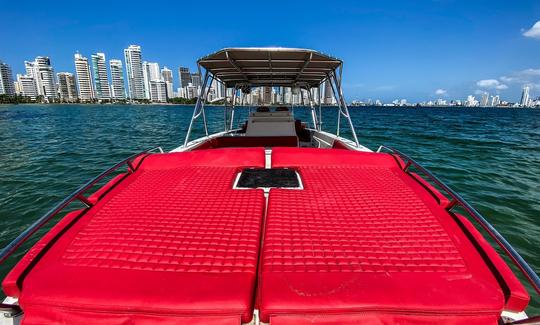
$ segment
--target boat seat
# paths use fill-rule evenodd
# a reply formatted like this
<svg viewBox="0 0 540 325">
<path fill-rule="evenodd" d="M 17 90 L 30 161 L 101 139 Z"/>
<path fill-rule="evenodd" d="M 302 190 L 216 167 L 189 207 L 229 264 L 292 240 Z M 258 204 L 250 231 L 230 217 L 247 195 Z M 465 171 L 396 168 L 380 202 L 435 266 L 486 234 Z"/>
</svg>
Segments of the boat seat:
<svg viewBox="0 0 540 325">
<path fill-rule="evenodd" d="M 437 323 L 468 324 L 496 324 L 504 308 L 524 309 L 529 297 L 518 294 L 517 300 L 504 293 L 498 280 L 487 265 L 484 257 L 461 228 L 461 222 L 442 208 L 432 194 L 411 176 L 401 170 L 396 159 L 388 154 L 368 153 L 330 149 L 273 148 L 271 166 L 294 168 L 300 173 L 304 190 L 270 189 L 259 278 L 258 297 L 261 321 L 276 324 Z M 505 275 L 514 278 L 513 286 L 521 286 L 511 272 Z"/>
<path fill-rule="evenodd" d="M 247 147 L 298 147 L 299 140 L 297 136 L 247 136 L 244 135 L 240 136 L 222 136 L 210 139 L 200 145 L 193 150 L 216 148 Z"/>
<path fill-rule="evenodd" d="M 252 321 L 260 234 L 265 202 L 262 189 L 233 190 L 232 185 L 239 169 L 247 167 L 264 167 L 264 148 L 203 150 L 192 152 L 149 155 L 136 161 L 137 170 L 109 187 L 94 206 L 82 213 L 70 214 L 53 229 L 21 264 L 14 268 L 3 284 L 7 292 L 17 296 L 24 313 L 24 324 L 42 324 L 61 323 L 86 324 L 100 322 L 108 324 L 145 323 L 235 324 Z"/>
</svg>

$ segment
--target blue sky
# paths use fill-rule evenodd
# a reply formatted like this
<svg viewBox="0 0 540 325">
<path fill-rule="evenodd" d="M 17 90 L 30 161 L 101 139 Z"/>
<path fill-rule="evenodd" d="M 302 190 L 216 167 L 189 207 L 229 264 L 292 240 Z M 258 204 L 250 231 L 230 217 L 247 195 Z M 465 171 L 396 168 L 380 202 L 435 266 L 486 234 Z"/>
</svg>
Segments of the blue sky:
<svg viewBox="0 0 540 325">
<path fill-rule="evenodd" d="M 2 31 L 0 35 L 0 59 L 11 65 L 16 74 L 24 71 L 23 61 L 40 55 L 49 56 L 56 72 L 74 71 L 73 54 L 78 50 L 87 57 L 96 52 L 104 52 L 108 59 L 123 59 L 122 50 L 130 44 L 142 45 L 143 59 L 173 68 L 175 81 L 179 64 L 194 67 L 197 58 L 220 48 L 236 46 L 277 46 L 314 48 L 341 58 L 345 61 L 344 88 L 347 99 L 381 99 L 388 101 L 399 98 L 417 101 L 440 98 L 457 99 L 486 90 L 510 101 L 518 100 L 523 84 L 531 84 L 533 96 L 540 96 L 540 24 L 533 26 L 540 18 L 540 0 L 477 1 L 440 0 L 434 1 L 308 1 L 262 1 L 258 2 L 202 1 L 107 2 L 98 0 L 61 2 L 7 1 L 2 2 Z"/>
</svg>

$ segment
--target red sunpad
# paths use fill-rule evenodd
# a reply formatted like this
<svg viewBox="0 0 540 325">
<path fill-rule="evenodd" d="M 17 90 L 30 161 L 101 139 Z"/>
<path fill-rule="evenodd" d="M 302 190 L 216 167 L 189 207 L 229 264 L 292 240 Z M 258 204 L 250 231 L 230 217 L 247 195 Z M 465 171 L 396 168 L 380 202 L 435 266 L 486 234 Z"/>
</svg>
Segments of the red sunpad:
<svg viewBox="0 0 540 325">
<path fill-rule="evenodd" d="M 264 166 L 264 149 L 230 149 L 158 155 L 152 155 L 142 160 L 139 169 L 118 184 L 61 236 L 22 280 L 22 288 L 19 299 L 26 323 L 51 323 L 55 322 L 90 323 L 97 320 L 108 323 L 151 322 L 173 323 L 184 322 L 209 324 L 213 322 L 238 323 L 251 321 L 257 260 L 264 203 L 263 191 L 257 190 L 233 190 L 232 186 L 238 166 Z"/>
<path fill-rule="evenodd" d="M 278 324 L 295 323 L 302 319 L 317 323 L 396 322 L 450 322 L 495 323 L 503 310 L 504 296 L 499 284 L 475 248 L 456 222 L 421 185 L 401 170 L 392 156 L 384 154 L 347 152 L 332 150 L 275 148 L 272 157 L 273 167 L 298 167 L 305 190 L 272 189 L 270 194 L 262 255 L 259 293 L 261 320 L 266 322 L 274 320 Z"/>
</svg>

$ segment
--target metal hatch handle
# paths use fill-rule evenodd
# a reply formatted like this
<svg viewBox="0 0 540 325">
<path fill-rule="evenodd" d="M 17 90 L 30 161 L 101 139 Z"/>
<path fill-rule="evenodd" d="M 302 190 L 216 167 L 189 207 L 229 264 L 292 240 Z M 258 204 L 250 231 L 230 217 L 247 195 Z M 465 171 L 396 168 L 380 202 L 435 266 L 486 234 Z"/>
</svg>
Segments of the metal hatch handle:
<svg viewBox="0 0 540 325">
<path fill-rule="evenodd" d="M 457 193 L 435 176 L 435 175 L 408 156 L 394 148 L 385 146 L 380 146 L 377 152 L 381 152 L 381 150 L 385 149 L 403 158 L 406 164 L 403 168 L 403 171 L 407 172 L 411 165 L 424 174 L 450 196 L 452 200 L 445 208 L 448 212 L 457 205 L 459 205 L 465 209 L 467 213 L 477 221 L 482 227 L 497 243 L 505 252 L 510 257 L 513 262 L 520 270 L 538 294 L 540 294 L 540 278 L 532 268 L 500 233 L 475 209 Z"/>
</svg>

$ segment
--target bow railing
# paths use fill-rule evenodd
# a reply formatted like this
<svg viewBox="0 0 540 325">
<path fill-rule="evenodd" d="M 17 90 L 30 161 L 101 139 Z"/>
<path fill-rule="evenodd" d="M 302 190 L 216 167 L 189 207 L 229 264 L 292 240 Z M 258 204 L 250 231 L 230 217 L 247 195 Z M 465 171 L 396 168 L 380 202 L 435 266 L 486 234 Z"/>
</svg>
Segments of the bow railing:
<svg viewBox="0 0 540 325">
<path fill-rule="evenodd" d="M 126 165 L 129 172 L 133 172 L 138 168 L 133 165 L 133 161 L 138 157 L 145 154 L 149 154 L 156 151 L 163 153 L 162 147 L 155 147 L 135 154 L 117 163 L 89 181 L 73 192 L 60 202 L 53 207 L 48 212 L 33 223 L 0 251 L 0 264 L 4 263 L 6 259 L 10 256 L 34 234 L 62 211 L 74 201 L 80 201 L 89 209 L 93 204 L 84 195 L 85 193 L 103 179 L 122 166 Z M 14 304 L 0 303 L 0 312 L 13 316 L 20 314 L 21 311 L 19 306 Z"/>
<path fill-rule="evenodd" d="M 384 150 L 400 157 L 405 164 L 402 168 L 406 173 L 411 166 L 422 173 L 448 195 L 452 200 L 446 205 L 445 210 L 450 211 L 458 206 L 460 206 L 479 224 L 510 258 L 515 265 L 519 268 L 527 280 L 538 294 L 540 294 L 540 278 L 532 268 L 507 240 L 496 230 L 494 226 L 490 223 L 475 209 L 456 192 L 444 183 L 431 172 L 411 158 L 405 154 L 394 148 L 385 146 L 380 146 L 377 152 Z"/>
</svg>

